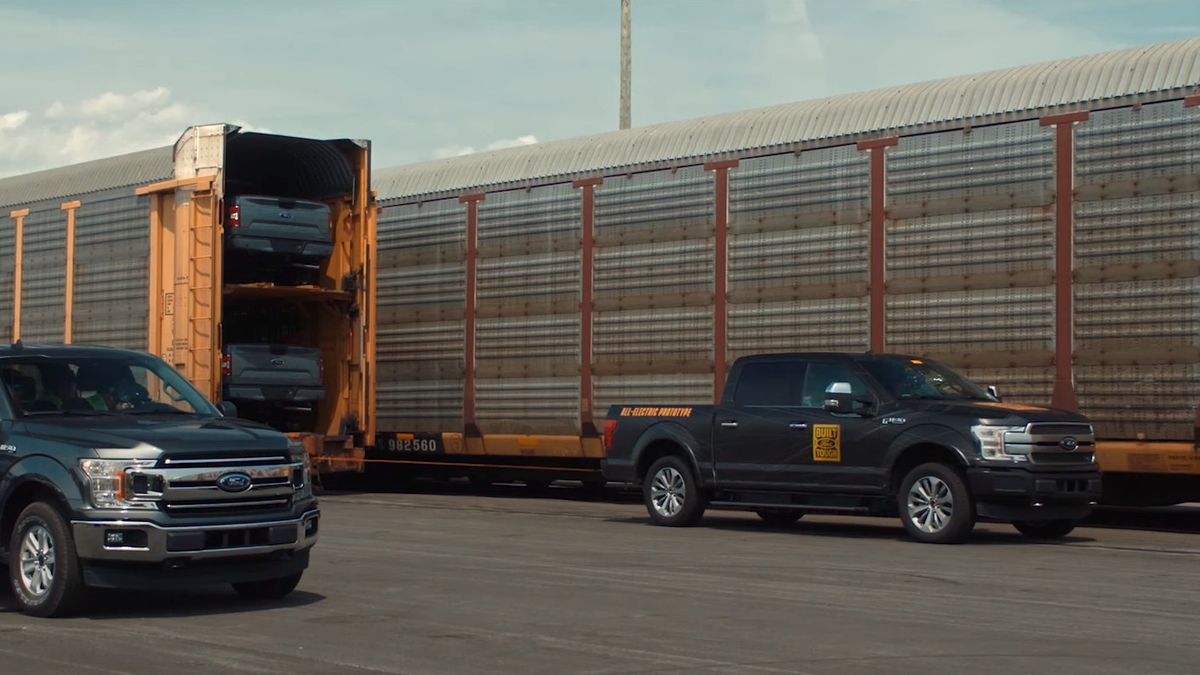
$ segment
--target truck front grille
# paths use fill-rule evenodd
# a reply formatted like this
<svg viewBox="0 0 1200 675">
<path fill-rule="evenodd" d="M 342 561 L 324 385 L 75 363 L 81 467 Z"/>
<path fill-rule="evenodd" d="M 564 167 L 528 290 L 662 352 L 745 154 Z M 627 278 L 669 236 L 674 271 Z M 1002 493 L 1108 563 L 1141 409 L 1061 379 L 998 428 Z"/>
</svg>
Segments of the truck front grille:
<svg viewBox="0 0 1200 675">
<path fill-rule="evenodd" d="M 1092 425 L 1080 423 L 1030 423 L 1022 431 L 1010 431 L 1005 434 L 1005 449 L 1010 453 L 1027 455 L 1032 463 L 1046 465 L 1069 465 L 1090 464 L 1094 461 L 1095 441 Z"/>
<path fill-rule="evenodd" d="M 229 515 L 286 509 L 291 505 L 294 492 L 303 486 L 303 464 L 292 462 L 286 453 L 257 452 L 173 455 L 160 459 L 155 467 L 142 469 L 130 475 L 135 499 L 157 502 L 162 510 L 178 517 Z M 242 485 L 221 480 L 231 474 L 241 474 Z"/>
</svg>

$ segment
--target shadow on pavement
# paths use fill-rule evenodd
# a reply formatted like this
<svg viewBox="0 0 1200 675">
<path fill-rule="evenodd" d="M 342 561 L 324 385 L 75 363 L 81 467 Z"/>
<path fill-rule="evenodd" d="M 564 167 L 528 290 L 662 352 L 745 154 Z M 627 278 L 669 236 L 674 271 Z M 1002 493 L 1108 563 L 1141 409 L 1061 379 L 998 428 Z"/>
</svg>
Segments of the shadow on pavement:
<svg viewBox="0 0 1200 675">
<path fill-rule="evenodd" d="M 95 620 L 138 618 L 177 617 L 228 614 L 240 614 L 306 606 L 318 603 L 325 599 L 325 595 L 298 590 L 279 600 L 245 600 L 231 590 L 217 586 L 173 592 L 102 589 L 90 589 L 86 606 L 74 617 Z M 20 612 L 6 578 L 0 592 L 0 613 L 15 613 Z"/>
<path fill-rule="evenodd" d="M 851 522 L 848 517 L 832 521 L 810 519 L 824 516 L 806 516 L 803 520 L 788 526 L 773 526 L 760 522 L 755 516 L 741 517 L 730 512 L 719 512 L 706 516 L 696 527 L 704 529 L 743 532 L 760 532 L 793 533 L 798 535 L 845 539 L 874 539 L 900 541 L 921 545 L 907 536 L 898 520 L 872 517 L 867 517 Z M 1092 537 L 1073 535 L 1052 541 L 1032 540 L 1000 523 L 980 523 L 1001 529 L 994 530 L 977 527 L 965 545 L 1019 545 L 1026 546 L 1032 543 L 1068 544 L 1094 542 Z M 608 522 L 638 524 L 650 527 L 657 527 L 646 517 L 607 518 Z"/>
</svg>

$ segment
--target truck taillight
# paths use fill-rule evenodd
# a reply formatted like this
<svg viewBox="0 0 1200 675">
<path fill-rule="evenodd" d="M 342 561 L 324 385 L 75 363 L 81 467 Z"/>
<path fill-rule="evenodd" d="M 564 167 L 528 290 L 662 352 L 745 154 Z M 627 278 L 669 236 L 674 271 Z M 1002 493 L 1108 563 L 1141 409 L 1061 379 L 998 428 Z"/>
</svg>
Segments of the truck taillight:
<svg viewBox="0 0 1200 675">
<path fill-rule="evenodd" d="M 319 374 L 319 378 L 323 381 L 324 377 L 324 362 L 323 357 L 318 357 Z"/>
<path fill-rule="evenodd" d="M 605 421 L 603 436 L 603 445 L 606 450 L 612 446 L 613 437 L 617 428 L 618 422 L 610 419 Z"/>
<path fill-rule="evenodd" d="M 232 360 L 232 356 L 228 354 L 223 354 L 221 360 L 222 375 L 225 377 L 229 377 L 233 375 Z"/>
<path fill-rule="evenodd" d="M 240 227 L 240 206 L 235 204 L 228 209 L 227 220 L 227 227 L 232 228 L 236 228 Z"/>
</svg>

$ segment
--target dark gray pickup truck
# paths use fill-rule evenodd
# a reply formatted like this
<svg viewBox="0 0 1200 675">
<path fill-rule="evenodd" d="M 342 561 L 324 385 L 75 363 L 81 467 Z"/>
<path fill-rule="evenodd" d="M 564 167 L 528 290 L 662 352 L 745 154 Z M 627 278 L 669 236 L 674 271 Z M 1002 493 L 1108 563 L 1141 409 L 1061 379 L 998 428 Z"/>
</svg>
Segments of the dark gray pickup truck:
<svg viewBox="0 0 1200 675">
<path fill-rule="evenodd" d="M 282 272 L 300 272 L 301 281 L 311 281 L 321 262 L 330 257 L 333 251 L 331 209 L 324 203 L 257 195 L 240 195 L 231 199 L 225 217 L 225 251 L 230 265 L 226 265 L 230 282 L 262 281 L 265 274 L 274 274 L 277 280 L 283 280 Z"/>
<path fill-rule="evenodd" d="M 739 359 L 732 368 L 720 406 L 619 404 L 610 408 L 603 437 L 608 452 L 602 470 L 609 481 L 641 484 L 647 510 L 654 523 L 672 526 L 694 525 L 708 507 L 754 511 L 770 524 L 790 524 L 806 513 L 899 516 L 910 536 L 925 543 L 963 542 L 979 518 L 1013 523 L 1019 531 L 1033 538 L 1065 537 L 1099 500 L 1102 479 L 1094 457 L 1094 433 L 1086 418 L 1074 413 L 1033 406 L 1007 404 L 947 367 L 931 360 L 898 355 L 814 353 L 753 356 Z"/>
<path fill-rule="evenodd" d="M 0 349 L 0 516 L 0 546 L 16 601 L 25 612 L 44 617 L 67 613 L 79 607 L 88 587 L 170 587 L 229 582 L 242 595 L 261 598 L 282 597 L 297 587 L 317 538 L 319 509 L 311 488 L 309 460 L 304 448 L 266 426 L 225 416 L 165 362 L 142 353 L 95 347 L 14 347 Z"/>
<path fill-rule="evenodd" d="M 320 349 L 285 345 L 253 344 L 231 344 L 224 347 L 222 363 L 223 371 L 222 387 L 224 399 L 239 402 L 259 402 L 311 406 L 325 398 L 322 358 Z"/>
</svg>

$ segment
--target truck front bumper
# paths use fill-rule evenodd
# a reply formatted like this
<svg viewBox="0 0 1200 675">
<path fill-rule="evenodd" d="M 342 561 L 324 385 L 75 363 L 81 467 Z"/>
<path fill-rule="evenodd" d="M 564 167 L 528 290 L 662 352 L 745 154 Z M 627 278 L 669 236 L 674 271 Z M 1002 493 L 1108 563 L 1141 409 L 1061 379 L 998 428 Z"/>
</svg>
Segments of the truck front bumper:
<svg viewBox="0 0 1200 675">
<path fill-rule="evenodd" d="M 1041 521 L 1063 519 L 1081 519 L 1087 516 L 1100 499 L 1102 484 L 1100 469 L 1062 472 L 1031 471 L 1024 468 L 1001 468 L 981 467 L 967 470 L 970 487 L 976 502 L 977 515 L 982 518 L 1009 522 L 1021 520 Z"/>
<path fill-rule="evenodd" d="M 164 563 L 269 556 L 280 553 L 307 551 L 317 542 L 320 511 L 315 507 L 296 518 L 276 521 L 213 525 L 164 526 L 144 521 L 122 520 L 72 520 L 72 526 L 78 556 L 87 564 L 93 562 L 134 563 L 160 564 Z"/>
</svg>

